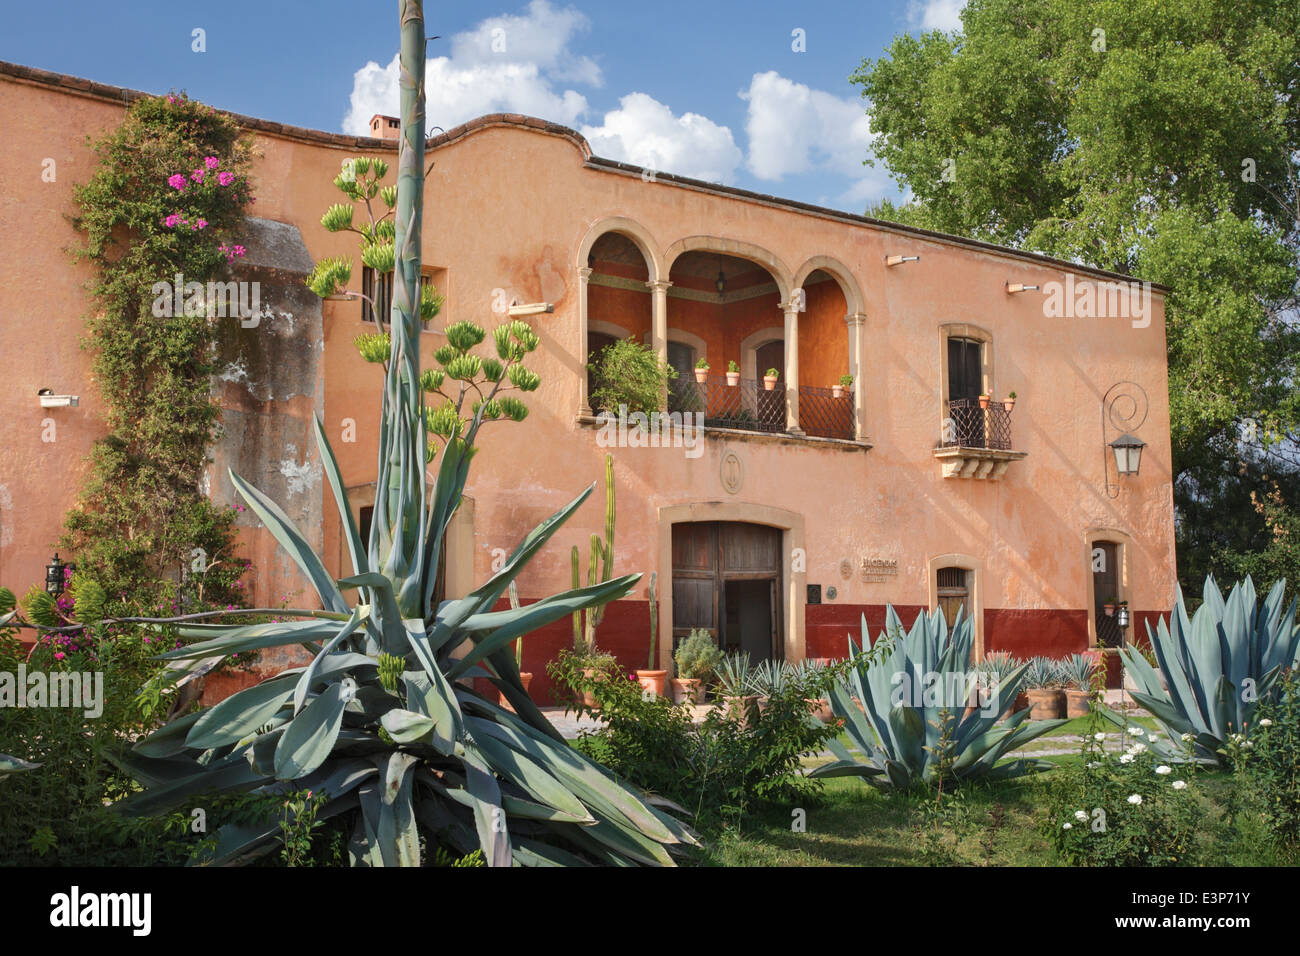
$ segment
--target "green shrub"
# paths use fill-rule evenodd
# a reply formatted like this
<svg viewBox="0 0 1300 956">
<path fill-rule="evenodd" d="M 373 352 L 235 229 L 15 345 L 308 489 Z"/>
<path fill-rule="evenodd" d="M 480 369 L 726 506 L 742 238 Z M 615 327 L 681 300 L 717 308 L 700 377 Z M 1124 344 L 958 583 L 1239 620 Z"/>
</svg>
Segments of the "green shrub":
<svg viewBox="0 0 1300 956">
<path fill-rule="evenodd" d="M 663 410 L 663 396 L 670 380 L 677 378 L 677 370 L 660 358 L 653 348 L 630 338 L 612 343 L 603 348 L 588 367 L 593 374 L 590 402 L 592 408 L 618 414 L 620 406 L 625 406 L 628 413 L 649 413 Z"/>
<path fill-rule="evenodd" d="M 699 679 L 705 682 L 711 677 L 714 669 L 722 659 L 722 653 L 707 630 L 697 628 L 692 630 L 675 651 L 674 658 L 678 679 Z"/>
<path fill-rule="evenodd" d="M 1254 734 L 1250 738 L 1254 751 L 1248 763 L 1249 786 L 1261 816 L 1274 839 L 1290 852 L 1300 848 L 1300 675 L 1290 670 L 1279 683 L 1279 699 L 1266 700 L 1260 708 Z"/>
</svg>

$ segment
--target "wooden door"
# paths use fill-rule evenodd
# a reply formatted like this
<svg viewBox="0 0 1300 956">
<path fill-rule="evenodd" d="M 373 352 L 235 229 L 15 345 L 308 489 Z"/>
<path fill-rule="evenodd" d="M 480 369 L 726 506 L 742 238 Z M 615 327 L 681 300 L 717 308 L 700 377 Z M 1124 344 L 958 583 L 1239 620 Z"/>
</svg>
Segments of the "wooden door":
<svg viewBox="0 0 1300 956">
<path fill-rule="evenodd" d="M 1113 542 L 1098 541 L 1093 544 L 1093 576 L 1094 616 L 1099 647 L 1120 647 L 1123 641 L 1123 630 L 1118 626 L 1116 617 L 1105 613 L 1104 604 L 1119 599 L 1119 547 Z"/>
<path fill-rule="evenodd" d="M 694 628 L 707 629 L 721 648 L 728 645 L 728 622 L 734 632 L 740 625 L 740 608 L 728 605 L 725 586 L 730 582 L 747 582 L 748 590 L 762 589 L 762 598 L 749 603 L 766 604 L 765 617 L 770 619 L 770 654 L 778 659 L 783 653 L 780 600 L 782 531 L 771 527 L 742 523 L 697 522 L 674 525 L 672 533 L 673 577 L 672 581 L 674 646 Z M 751 613 L 744 618 L 753 622 Z"/>
</svg>

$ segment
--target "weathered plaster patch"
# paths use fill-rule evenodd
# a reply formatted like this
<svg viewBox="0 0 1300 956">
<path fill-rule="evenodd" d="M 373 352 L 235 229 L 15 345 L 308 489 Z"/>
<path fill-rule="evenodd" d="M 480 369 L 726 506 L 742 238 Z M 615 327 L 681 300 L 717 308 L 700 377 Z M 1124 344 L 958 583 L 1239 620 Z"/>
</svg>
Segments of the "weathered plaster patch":
<svg viewBox="0 0 1300 956">
<path fill-rule="evenodd" d="M 286 490 L 290 496 L 309 491 L 319 482 L 321 475 L 319 466 L 313 462 L 307 461 L 300 465 L 296 462 L 297 446 L 291 443 L 286 445 L 286 451 L 294 457 L 280 461 L 280 472 L 286 481 Z"/>
</svg>

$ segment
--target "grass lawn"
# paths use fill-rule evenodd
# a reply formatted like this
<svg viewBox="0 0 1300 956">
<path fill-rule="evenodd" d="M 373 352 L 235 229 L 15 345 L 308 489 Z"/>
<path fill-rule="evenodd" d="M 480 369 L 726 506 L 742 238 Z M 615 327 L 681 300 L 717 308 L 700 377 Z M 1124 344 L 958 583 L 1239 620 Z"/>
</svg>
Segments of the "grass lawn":
<svg viewBox="0 0 1300 956">
<path fill-rule="evenodd" d="M 700 863 L 707 866 L 927 866 L 945 862 L 927 854 L 921 829 L 921 797 L 883 793 L 854 778 L 829 778 L 821 795 L 806 802 L 806 831 L 796 833 L 791 826 L 795 807 L 773 807 L 747 817 L 741 831 L 730 831 L 710 840 Z M 1024 866 L 1061 866 L 1041 830 L 1046 814 L 1049 772 L 1009 781 L 968 785 L 962 790 L 970 821 L 960 835 L 945 834 L 946 845 L 959 865 Z M 1224 798 L 1233 780 L 1227 772 L 1205 772 L 1196 776 L 1196 784 L 1209 810 L 1211 822 L 1204 837 L 1215 856 L 1211 863 L 1261 866 L 1296 865 L 1297 860 L 1281 858 L 1266 836 L 1245 822 L 1240 835 L 1229 843 L 1220 822 Z M 999 804 L 1005 815 L 1001 827 L 991 827 L 991 811 Z M 1047 757 L 1054 764 L 1078 763 L 1078 754 Z"/>
</svg>

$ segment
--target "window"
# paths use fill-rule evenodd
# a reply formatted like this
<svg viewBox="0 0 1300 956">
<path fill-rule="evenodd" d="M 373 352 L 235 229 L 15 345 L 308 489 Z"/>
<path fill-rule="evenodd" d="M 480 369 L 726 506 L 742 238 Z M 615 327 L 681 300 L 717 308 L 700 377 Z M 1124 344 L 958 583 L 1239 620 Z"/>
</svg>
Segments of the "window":
<svg viewBox="0 0 1300 956">
<path fill-rule="evenodd" d="M 363 266 L 362 275 L 362 293 L 368 298 L 362 300 L 362 321 L 367 322 L 375 322 L 375 316 L 369 300 L 374 301 L 384 321 L 385 327 L 389 322 L 392 306 L 393 284 L 393 272 L 381 275 L 368 266 Z M 422 271 L 421 288 L 432 287 L 435 292 L 443 293 L 446 283 L 446 269 L 427 269 Z M 422 329 L 431 328 L 430 322 L 422 321 Z"/>
<path fill-rule="evenodd" d="M 950 402 L 957 400 L 976 400 L 984 390 L 983 373 L 982 343 L 973 339 L 951 336 L 948 340 L 948 397 Z"/>
<path fill-rule="evenodd" d="M 1124 641 L 1124 630 L 1119 627 L 1113 606 L 1110 614 L 1106 613 L 1105 605 L 1112 604 L 1123 599 L 1121 577 L 1122 546 L 1114 541 L 1097 540 L 1092 543 L 1091 562 L 1093 585 L 1094 619 L 1098 647 L 1106 648 L 1120 648 Z"/>
<path fill-rule="evenodd" d="M 959 609 L 965 608 L 967 618 L 971 615 L 970 600 L 969 571 L 959 567 L 945 567 L 937 570 L 937 605 L 942 610 L 946 622 L 951 626 L 956 619 Z"/>
</svg>

